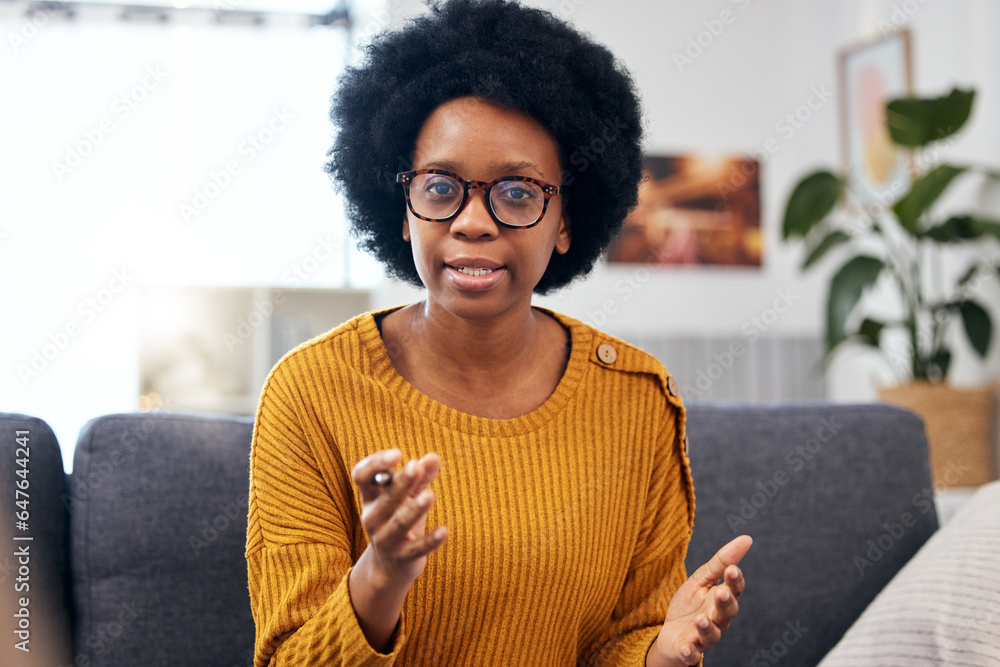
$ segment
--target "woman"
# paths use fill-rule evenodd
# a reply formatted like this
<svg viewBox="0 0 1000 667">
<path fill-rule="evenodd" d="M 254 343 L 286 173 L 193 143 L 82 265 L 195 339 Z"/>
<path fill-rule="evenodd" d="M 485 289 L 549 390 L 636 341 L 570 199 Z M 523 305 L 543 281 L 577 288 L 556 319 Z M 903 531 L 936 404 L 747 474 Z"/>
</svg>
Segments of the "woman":
<svg viewBox="0 0 1000 667">
<path fill-rule="evenodd" d="M 392 274 L 427 288 L 422 302 L 362 315 L 288 353 L 274 368 L 263 390 L 254 432 L 247 553 L 251 597 L 257 630 L 256 665 L 344 664 L 697 665 L 734 618 L 744 583 L 738 564 L 751 542 L 738 537 L 688 579 L 683 562 L 693 523 L 694 497 L 685 447 L 684 412 L 674 381 L 654 357 L 571 318 L 531 305 L 531 299 L 588 273 L 633 204 L 641 172 L 640 113 L 632 82 L 607 51 L 547 14 L 503 0 L 450 0 L 404 30 L 376 41 L 365 64 L 344 75 L 332 112 L 339 131 L 328 169 L 345 190 L 355 231 Z"/>
</svg>

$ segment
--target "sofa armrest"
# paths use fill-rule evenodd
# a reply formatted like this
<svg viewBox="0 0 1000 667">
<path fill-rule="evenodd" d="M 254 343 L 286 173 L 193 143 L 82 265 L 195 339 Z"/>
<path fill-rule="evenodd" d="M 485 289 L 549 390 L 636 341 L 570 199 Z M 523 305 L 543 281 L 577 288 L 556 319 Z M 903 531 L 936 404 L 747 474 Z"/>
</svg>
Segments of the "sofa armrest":
<svg viewBox="0 0 1000 667">
<path fill-rule="evenodd" d="M 49 425 L 41 419 L 19 414 L 0 413 L 0 545 L 0 637 L 0 664 L 13 667 L 72 664 L 72 621 L 70 597 L 67 502 L 63 461 L 57 439 Z M 18 515 L 25 517 L 23 525 Z"/>
</svg>

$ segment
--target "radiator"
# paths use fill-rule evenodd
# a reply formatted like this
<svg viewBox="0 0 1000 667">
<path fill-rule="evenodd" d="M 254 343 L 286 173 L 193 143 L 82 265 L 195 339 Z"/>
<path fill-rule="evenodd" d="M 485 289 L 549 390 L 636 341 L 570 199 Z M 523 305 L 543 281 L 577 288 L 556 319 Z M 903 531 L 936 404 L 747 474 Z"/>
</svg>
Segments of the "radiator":
<svg viewBox="0 0 1000 667">
<path fill-rule="evenodd" d="M 826 390 L 822 363 L 824 348 L 821 339 L 809 337 L 761 337 L 752 341 L 748 338 L 723 339 L 698 337 L 645 337 L 629 336 L 627 340 L 658 358 L 677 380 L 684 400 L 724 401 L 758 403 L 826 400 Z"/>
</svg>

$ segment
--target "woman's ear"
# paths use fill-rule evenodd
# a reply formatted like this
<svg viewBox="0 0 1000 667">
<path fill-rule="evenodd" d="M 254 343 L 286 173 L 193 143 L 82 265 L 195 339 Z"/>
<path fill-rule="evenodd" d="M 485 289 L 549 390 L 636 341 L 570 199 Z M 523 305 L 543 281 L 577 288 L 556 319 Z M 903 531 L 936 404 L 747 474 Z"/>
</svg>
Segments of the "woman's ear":
<svg viewBox="0 0 1000 667">
<path fill-rule="evenodd" d="M 555 245 L 555 251 L 559 254 L 565 254 L 569 249 L 571 241 L 571 227 L 569 218 L 567 214 L 563 211 L 560 221 L 559 229 L 557 233 L 558 234 Z"/>
<path fill-rule="evenodd" d="M 404 218 L 402 228 L 402 236 L 405 242 L 410 242 L 410 234 L 408 220 L 408 216 L 404 215 Z"/>
</svg>

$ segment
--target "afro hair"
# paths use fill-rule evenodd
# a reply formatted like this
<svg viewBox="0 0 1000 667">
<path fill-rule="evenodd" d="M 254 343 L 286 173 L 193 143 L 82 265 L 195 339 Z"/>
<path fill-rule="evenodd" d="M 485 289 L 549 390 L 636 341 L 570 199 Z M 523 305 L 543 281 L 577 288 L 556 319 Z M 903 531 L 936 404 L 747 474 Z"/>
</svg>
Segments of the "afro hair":
<svg viewBox="0 0 1000 667">
<path fill-rule="evenodd" d="M 431 3 L 431 11 L 400 30 L 381 35 L 368 46 L 364 62 L 345 71 L 332 100 L 331 118 L 337 131 L 325 168 L 346 198 L 348 215 L 360 247 L 380 260 L 392 276 L 422 287 L 409 244 L 400 235 L 406 200 L 395 180 L 396 173 L 411 169 L 417 136 L 428 116 L 440 105 L 457 97 L 474 96 L 530 115 L 550 132 L 559 146 L 565 196 L 563 206 L 572 225 L 572 241 L 567 254 L 554 254 L 534 291 L 543 295 L 589 273 L 622 225 L 625 216 L 635 204 L 642 171 L 642 120 L 639 100 L 631 77 L 610 51 L 547 12 L 522 6 L 510 0 L 449 0 Z"/>
</svg>

